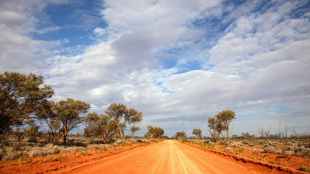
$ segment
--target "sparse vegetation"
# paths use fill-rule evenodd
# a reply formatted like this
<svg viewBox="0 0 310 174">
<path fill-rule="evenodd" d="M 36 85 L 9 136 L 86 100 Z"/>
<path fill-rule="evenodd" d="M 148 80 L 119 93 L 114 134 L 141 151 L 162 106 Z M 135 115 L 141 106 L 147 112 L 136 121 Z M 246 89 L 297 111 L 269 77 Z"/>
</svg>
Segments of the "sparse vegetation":
<svg viewBox="0 0 310 174">
<path fill-rule="evenodd" d="M 59 153 L 63 151 L 76 151 L 82 154 L 87 154 L 87 148 L 105 149 L 114 145 L 119 145 L 125 142 L 126 133 L 133 138 L 136 138 L 135 133 L 141 129 L 136 124 L 141 121 L 143 117 L 143 113 L 135 109 L 119 103 L 113 103 L 101 114 L 93 112 L 88 113 L 90 105 L 86 102 L 70 98 L 58 101 L 52 100 L 53 90 L 50 86 L 44 84 L 43 78 L 34 74 L 25 75 L 17 73 L 4 73 L 0 75 L 0 139 L 0 158 L 4 160 L 11 160 L 21 158 L 43 156 Z M 270 129 L 260 129 L 257 136 L 251 133 L 245 132 L 240 135 L 234 135 L 230 141 L 226 141 L 229 137 L 229 131 L 230 125 L 236 114 L 230 110 L 225 110 L 208 119 L 209 134 L 210 138 L 204 139 L 201 128 L 195 128 L 191 131 L 194 137 L 193 141 L 200 142 L 206 148 L 221 150 L 226 153 L 241 155 L 249 154 L 258 158 L 265 159 L 266 154 L 271 154 L 276 157 L 281 156 L 279 161 L 287 156 L 301 158 L 310 156 L 309 136 L 299 136 L 295 133 L 288 137 L 288 129 L 286 128 L 281 132 L 272 134 Z M 148 126 L 145 138 L 155 139 L 160 138 L 169 138 L 163 134 L 166 132 L 160 127 L 152 126 Z M 173 138 L 183 141 L 188 139 L 185 131 L 180 131 L 175 134 Z M 72 130 L 82 124 L 85 126 L 84 135 L 76 134 L 71 134 Z M 309 172 L 309 165 L 302 165 L 297 169 L 301 171 Z M 133 141 L 140 142 L 153 141 L 143 139 L 130 139 Z M 47 132 L 40 128 L 48 128 Z"/>
<path fill-rule="evenodd" d="M 275 164 L 279 166 L 284 166 L 296 169 L 297 170 L 305 170 L 310 168 L 309 164 L 310 160 L 310 150 L 309 145 L 310 139 L 305 137 L 299 138 L 260 138 L 248 133 L 243 133 L 243 136 L 239 136 L 228 141 L 222 141 L 225 139 L 221 139 L 215 142 L 209 141 L 209 139 L 205 140 L 193 140 L 189 143 L 200 146 L 201 148 L 219 152 L 224 153 L 230 155 L 242 157 L 256 161 Z"/>
<path fill-rule="evenodd" d="M 101 139 L 96 143 L 110 143 L 118 138 L 125 139 L 124 130 L 127 126 L 131 126 L 131 131 L 132 135 L 140 129 L 135 124 L 142 120 L 143 114 L 135 109 L 122 104 L 111 104 L 107 109 L 104 114 L 91 113 L 87 114 L 90 105 L 86 102 L 70 98 L 59 101 L 50 100 L 54 93 L 53 89 L 49 86 L 44 84 L 43 77 L 33 74 L 26 74 L 6 72 L 0 75 L 0 134 L 1 158 L 6 159 L 12 159 L 23 155 L 18 152 L 28 146 L 27 142 L 32 143 L 38 143 L 37 146 L 41 146 L 48 143 L 58 144 L 61 137 L 63 145 L 80 145 L 84 146 L 87 141 L 85 137 L 73 138 L 68 144 L 68 138 L 72 129 L 83 123 L 86 127 L 84 130 L 86 137 L 97 138 Z M 47 132 L 40 132 L 41 127 L 49 127 Z M 11 157 L 6 158 L 7 155 Z"/>
</svg>

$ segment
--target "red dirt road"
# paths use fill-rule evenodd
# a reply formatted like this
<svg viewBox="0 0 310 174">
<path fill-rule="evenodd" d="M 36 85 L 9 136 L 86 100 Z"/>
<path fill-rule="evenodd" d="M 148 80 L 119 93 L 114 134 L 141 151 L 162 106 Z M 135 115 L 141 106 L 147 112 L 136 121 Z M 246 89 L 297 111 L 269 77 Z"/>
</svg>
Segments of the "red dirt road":
<svg viewBox="0 0 310 174">
<path fill-rule="evenodd" d="M 235 161 L 210 152 L 203 151 L 185 144 L 180 143 L 172 140 L 168 140 L 162 142 L 139 148 L 128 151 L 117 155 L 111 156 L 95 162 L 81 165 L 65 171 L 59 171 L 56 173 L 81 174 L 123 174 L 231 174 L 235 173 L 240 174 L 248 174 L 271 173 L 273 174 L 286 173 L 262 167 Z"/>
</svg>

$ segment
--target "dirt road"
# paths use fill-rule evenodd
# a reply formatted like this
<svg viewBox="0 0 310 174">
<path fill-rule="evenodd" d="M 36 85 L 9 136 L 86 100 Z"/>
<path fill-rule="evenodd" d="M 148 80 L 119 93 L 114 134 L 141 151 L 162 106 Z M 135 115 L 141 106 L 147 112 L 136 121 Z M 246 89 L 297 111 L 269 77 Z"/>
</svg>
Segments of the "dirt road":
<svg viewBox="0 0 310 174">
<path fill-rule="evenodd" d="M 107 174 L 231 174 L 235 173 L 242 174 L 273 173 L 278 173 L 280 172 L 268 170 L 257 166 L 243 164 L 230 159 L 224 158 L 216 154 L 210 152 L 206 152 L 190 146 L 172 140 L 168 140 L 162 142 L 139 148 L 113 156 L 108 157 L 90 164 L 78 166 L 64 173 L 77 174 L 98 174 L 102 173 Z"/>
</svg>

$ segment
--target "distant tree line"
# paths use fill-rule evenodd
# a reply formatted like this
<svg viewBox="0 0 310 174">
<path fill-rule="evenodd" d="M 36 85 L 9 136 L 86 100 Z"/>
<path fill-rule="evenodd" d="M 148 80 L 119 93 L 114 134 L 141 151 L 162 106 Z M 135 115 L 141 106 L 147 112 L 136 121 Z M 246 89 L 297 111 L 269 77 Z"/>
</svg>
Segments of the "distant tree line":
<svg viewBox="0 0 310 174">
<path fill-rule="evenodd" d="M 143 113 L 135 109 L 119 103 L 112 103 L 103 113 L 89 112 L 90 105 L 86 102 L 80 100 L 69 98 L 58 101 L 53 100 L 54 91 L 51 86 L 44 84 L 43 77 L 35 74 L 24 74 L 13 72 L 5 72 L 0 74 L 0 135 L 5 135 L 13 131 L 17 133 L 18 137 L 24 135 L 28 136 L 31 140 L 35 141 L 36 137 L 40 135 L 39 131 L 42 126 L 40 123 L 44 122 L 48 129 L 48 142 L 57 143 L 61 137 L 63 144 L 67 144 L 68 138 L 73 129 L 77 127 L 81 124 L 85 124 L 84 135 L 87 137 L 95 137 L 100 138 L 103 143 L 109 143 L 116 139 L 121 139 L 125 138 L 125 129 L 130 131 L 132 138 L 140 129 L 137 125 L 143 118 Z M 232 121 L 235 117 L 235 113 L 229 109 L 218 113 L 214 116 L 208 119 L 209 134 L 213 140 L 217 140 L 225 133 L 227 139 L 229 135 L 229 128 Z M 165 131 L 160 127 L 152 126 L 148 126 L 144 138 L 163 138 Z M 202 130 L 195 127 L 192 131 L 193 136 L 198 139 L 203 139 Z M 187 139 L 187 134 L 183 131 L 178 131 L 173 137 L 181 140 Z"/>
<path fill-rule="evenodd" d="M 50 142 L 56 142 L 60 136 L 62 137 L 63 143 L 67 143 L 68 136 L 72 130 L 82 123 L 86 125 L 84 132 L 86 136 L 92 136 L 101 137 L 104 143 L 110 142 L 116 138 L 124 138 L 125 136 L 124 131 L 127 126 L 131 126 L 131 131 L 133 134 L 140 129 L 135 124 L 141 121 L 143 117 L 143 113 L 138 111 L 123 104 L 114 103 L 109 106 L 103 114 L 98 114 L 94 112 L 88 113 L 90 105 L 86 102 L 70 98 L 64 100 L 56 101 L 52 100 L 52 96 L 54 95 L 54 91 L 51 86 L 44 84 L 43 77 L 35 74 L 24 74 L 13 72 L 5 72 L 0 74 L 0 135 L 4 135 L 10 133 L 13 129 L 17 132 L 21 132 L 20 129 L 24 129 L 24 133 L 19 133 L 18 135 L 24 134 L 34 139 L 39 133 L 40 124 L 38 122 L 45 122 L 48 128 L 48 136 Z"/>
</svg>

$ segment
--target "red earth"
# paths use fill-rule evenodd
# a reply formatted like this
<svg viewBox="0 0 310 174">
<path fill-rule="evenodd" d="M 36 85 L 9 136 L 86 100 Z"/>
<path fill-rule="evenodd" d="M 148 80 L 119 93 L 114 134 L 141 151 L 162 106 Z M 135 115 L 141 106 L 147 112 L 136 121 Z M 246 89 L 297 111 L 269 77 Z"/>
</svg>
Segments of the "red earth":
<svg viewBox="0 0 310 174">
<path fill-rule="evenodd" d="M 98 174 L 102 173 L 107 174 L 189 174 L 231 174 L 235 173 L 258 174 L 280 174 L 295 173 L 291 171 L 286 171 L 245 161 L 241 161 L 212 152 L 203 150 L 174 140 L 167 140 L 157 143 L 153 143 L 149 145 L 128 145 L 101 152 L 90 152 L 87 154 L 72 154 L 65 156 L 60 160 L 56 155 L 54 161 L 42 159 L 25 163 L 18 164 L 2 163 L 0 166 L 0 173 L 54 173 L 77 174 Z"/>
</svg>

